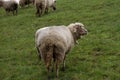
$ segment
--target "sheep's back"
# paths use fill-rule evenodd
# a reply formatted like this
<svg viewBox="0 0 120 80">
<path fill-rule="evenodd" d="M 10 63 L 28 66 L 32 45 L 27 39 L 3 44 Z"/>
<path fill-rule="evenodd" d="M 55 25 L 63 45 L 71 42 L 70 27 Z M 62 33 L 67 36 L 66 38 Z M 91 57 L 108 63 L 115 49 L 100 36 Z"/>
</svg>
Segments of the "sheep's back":
<svg viewBox="0 0 120 80">
<path fill-rule="evenodd" d="M 58 26 L 60 27 L 53 26 L 55 27 L 49 27 L 42 29 L 38 30 L 36 36 L 37 34 L 37 38 L 36 41 L 37 45 L 43 44 L 45 41 L 45 40 L 50 39 L 48 40 L 52 40 L 52 43 L 58 45 L 60 44 L 65 46 L 65 49 L 68 50 L 68 48 L 72 46 L 74 42 L 73 43 L 73 38 L 71 33 L 68 28 L 64 26 Z"/>
<path fill-rule="evenodd" d="M 45 0 L 35 0 L 35 4 L 36 4 L 40 3 L 45 4 Z"/>
<path fill-rule="evenodd" d="M 13 8 L 11 7 L 14 6 L 16 3 L 16 5 L 18 4 L 14 1 L 5 1 L 3 5 L 3 6 L 5 9 L 9 8 Z"/>
</svg>

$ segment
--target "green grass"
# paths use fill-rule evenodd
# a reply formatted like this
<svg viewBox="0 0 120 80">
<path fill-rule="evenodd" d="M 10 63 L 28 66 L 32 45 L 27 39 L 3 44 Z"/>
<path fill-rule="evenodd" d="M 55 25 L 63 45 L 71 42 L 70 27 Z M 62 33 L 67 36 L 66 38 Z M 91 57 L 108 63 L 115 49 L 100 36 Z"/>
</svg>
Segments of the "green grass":
<svg viewBox="0 0 120 80">
<path fill-rule="evenodd" d="M 88 35 L 79 40 L 79 45 L 76 45 L 74 49 L 67 55 L 66 64 L 66 71 L 64 72 L 60 71 L 59 75 L 59 79 L 62 80 L 120 80 L 120 0 L 58 0 L 57 3 L 57 9 L 55 12 L 51 11 L 47 15 L 43 15 L 39 18 L 35 16 L 35 11 L 36 11 L 34 6 L 30 6 L 30 7 L 24 9 L 20 8 L 17 16 L 12 16 L 12 13 L 9 17 L 5 15 L 5 11 L 1 8 L 0 9 L 0 80 L 47 80 L 47 71 L 45 67 L 43 62 L 38 61 L 37 53 L 34 42 L 34 35 L 37 29 L 47 26 L 58 25 L 67 25 L 74 22 L 81 22 L 85 25 L 89 32 Z M 52 74 L 51 72 L 52 80 L 55 78 L 55 72 L 53 72 Z"/>
</svg>

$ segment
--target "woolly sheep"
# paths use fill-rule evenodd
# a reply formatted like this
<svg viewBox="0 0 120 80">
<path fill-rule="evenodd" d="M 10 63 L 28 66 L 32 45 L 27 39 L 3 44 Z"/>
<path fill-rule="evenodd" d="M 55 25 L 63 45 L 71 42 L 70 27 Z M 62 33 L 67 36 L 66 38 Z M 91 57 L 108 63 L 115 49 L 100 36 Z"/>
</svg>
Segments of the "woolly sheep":
<svg viewBox="0 0 120 80">
<path fill-rule="evenodd" d="M 50 7 L 54 10 L 56 10 L 56 0 L 35 0 L 36 11 L 37 9 L 36 14 L 37 16 L 41 16 L 44 10 L 45 13 L 48 13 L 49 6 Z"/>
<path fill-rule="evenodd" d="M 0 0 L 0 7 L 3 7 L 5 9 L 7 16 L 8 14 L 11 10 L 14 16 L 15 14 L 16 11 L 16 16 L 18 11 L 18 6 L 17 2 L 12 0 L 10 1 L 8 1 Z"/>
<path fill-rule="evenodd" d="M 83 36 L 87 34 L 87 30 L 85 29 L 83 24 L 81 23 L 73 23 L 67 26 L 67 27 L 63 25 L 64 26 L 55 26 L 45 27 L 37 30 L 35 36 L 35 40 L 36 46 L 38 53 L 39 57 L 45 62 L 46 67 L 48 71 L 48 80 L 50 79 L 50 75 L 51 65 L 54 65 L 55 63 L 56 67 L 56 78 L 58 79 L 59 64 L 62 62 L 63 62 L 63 66 L 62 69 L 65 70 L 65 62 L 66 54 L 72 49 L 75 44 L 76 44 L 77 40 L 81 38 L 81 36 Z M 53 61 L 53 64 L 52 63 Z"/>
</svg>

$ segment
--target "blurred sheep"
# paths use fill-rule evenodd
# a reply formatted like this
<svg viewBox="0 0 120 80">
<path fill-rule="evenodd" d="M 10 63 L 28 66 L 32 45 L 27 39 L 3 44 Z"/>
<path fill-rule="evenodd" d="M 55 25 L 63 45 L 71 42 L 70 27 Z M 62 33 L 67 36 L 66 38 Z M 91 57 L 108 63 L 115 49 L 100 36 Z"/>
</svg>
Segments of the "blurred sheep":
<svg viewBox="0 0 120 80">
<path fill-rule="evenodd" d="M 19 4 L 21 7 L 25 7 L 27 4 L 29 6 L 30 3 L 34 4 L 34 0 L 20 0 L 19 3 Z"/>
<path fill-rule="evenodd" d="M 37 16 L 41 16 L 43 12 L 48 13 L 49 6 L 50 7 L 54 10 L 56 10 L 56 0 L 35 0 L 36 11 L 37 9 L 36 14 Z"/>
<path fill-rule="evenodd" d="M 18 3 L 16 1 L 12 0 L 7 1 L 1 0 L 0 1 L 0 7 L 3 7 L 5 9 L 7 16 L 9 12 L 12 11 L 13 15 L 17 15 L 18 11 Z"/>
</svg>

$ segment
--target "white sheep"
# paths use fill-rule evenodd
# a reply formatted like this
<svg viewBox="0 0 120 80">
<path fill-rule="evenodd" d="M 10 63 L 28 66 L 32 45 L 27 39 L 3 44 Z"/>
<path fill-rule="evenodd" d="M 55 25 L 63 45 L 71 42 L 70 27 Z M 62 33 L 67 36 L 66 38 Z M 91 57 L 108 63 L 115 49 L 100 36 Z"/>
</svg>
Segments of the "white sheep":
<svg viewBox="0 0 120 80">
<path fill-rule="evenodd" d="M 35 0 L 36 11 L 37 9 L 36 14 L 37 16 L 41 16 L 43 12 L 48 13 L 49 6 L 50 7 L 54 10 L 56 10 L 56 0 Z"/>
<path fill-rule="evenodd" d="M 56 78 L 58 78 L 59 65 L 62 61 L 63 63 L 63 71 L 65 68 L 65 61 L 64 63 L 66 55 L 73 47 L 76 43 L 77 40 L 81 38 L 81 36 L 85 35 L 87 34 L 87 30 L 85 29 L 83 24 L 81 23 L 73 23 L 67 26 L 52 26 L 39 29 L 36 31 L 35 38 L 36 47 L 38 51 L 39 57 L 41 57 L 43 61 L 44 61 L 48 71 L 48 80 L 50 79 L 50 75 L 49 77 L 50 71 L 51 69 L 50 68 L 53 61 L 53 66 L 55 62 L 56 68 Z"/>
<path fill-rule="evenodd" d="M 7 16 L 9 12 L 12 11 L 14 16 L 16 14 L 17 16 L 18 8 L 18 3 L 16 1 L 12 0 L 7 1 L 1 0 L 0 1 L 0 7 L 3 7 L 5 9 Z"/>
</svg>

